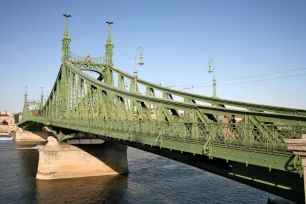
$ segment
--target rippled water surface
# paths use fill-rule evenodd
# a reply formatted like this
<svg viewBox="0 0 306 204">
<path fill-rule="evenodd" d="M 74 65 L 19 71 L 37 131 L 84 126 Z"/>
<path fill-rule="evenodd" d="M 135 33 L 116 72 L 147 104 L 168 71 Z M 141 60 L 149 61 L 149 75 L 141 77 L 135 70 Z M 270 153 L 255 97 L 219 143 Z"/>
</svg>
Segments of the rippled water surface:
<svg viewBox="0 0 306 204">
<path fill-rule="evenodd" d="M 35 178 L 38 161 L 38 150 L 18 149 L 17 148 L 28 146 L 33 146 L 36 144 L 16 144 L 13 142 L 8 142 L 0 141 L 0 203 L 10 204 L 11 203 L 50 203 L 54 204 L 61 203 L 131 203 L 135 204 L 152 203 L 163 203 L 167 204 L 176 203 L 210 203 L 214 204 L 221 203 L 243 203 L 250 204 L 267 203 L 268 198 L 275 199 L 281 199 L 276 196 L 219 176 L 173 161 L 159 156 L 132 148 L 128 148 L 129 175 L 126 176 L 96 177 L 47 181 L 36 180 Z"/>
</svg>

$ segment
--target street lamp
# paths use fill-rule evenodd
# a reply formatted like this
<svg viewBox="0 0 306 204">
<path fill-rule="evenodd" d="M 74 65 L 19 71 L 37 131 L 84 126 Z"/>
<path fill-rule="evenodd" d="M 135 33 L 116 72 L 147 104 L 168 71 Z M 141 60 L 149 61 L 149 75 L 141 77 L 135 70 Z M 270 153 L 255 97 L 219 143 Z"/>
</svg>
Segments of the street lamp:
<svg viewBox="0 0 306 204">
<path fill-rule="evenodd" d="M 134 58 L 134 92 L 137 92 L 137 68 L 136 70 L 137 62 L 137 56 L 140 55 L 139 59 L 139 63 L 137 64 L 142 65 L 144 65 L 143 58 L 143 49 L 142 47 L 138 47 L 137 49 L 137 53 Z"/>
<path fill-rule="evenodd" d="M 209 57 L 208 63 L 209 67 L 208 72 L 211 73 L 213 72 L 213 97 L 217 97 L 216 92 L 216 83 L 215 70 L 214 61 L 212 57 Z M 212 63 L 212 68 L 211 66 Z"/>
</svg>

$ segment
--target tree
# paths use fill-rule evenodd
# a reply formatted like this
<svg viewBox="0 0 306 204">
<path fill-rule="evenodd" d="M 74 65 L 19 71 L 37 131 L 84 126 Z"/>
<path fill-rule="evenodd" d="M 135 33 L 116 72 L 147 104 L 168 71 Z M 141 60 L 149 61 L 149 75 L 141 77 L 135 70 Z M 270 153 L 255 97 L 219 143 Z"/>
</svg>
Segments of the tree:
<svg viewBox="0 0 306 204">
<path fill-rule="evenodd" d="M 8 125 L 8 122 L 5 120 L 3 120 L 2 123 L 2 125 Z"/>
</svg>

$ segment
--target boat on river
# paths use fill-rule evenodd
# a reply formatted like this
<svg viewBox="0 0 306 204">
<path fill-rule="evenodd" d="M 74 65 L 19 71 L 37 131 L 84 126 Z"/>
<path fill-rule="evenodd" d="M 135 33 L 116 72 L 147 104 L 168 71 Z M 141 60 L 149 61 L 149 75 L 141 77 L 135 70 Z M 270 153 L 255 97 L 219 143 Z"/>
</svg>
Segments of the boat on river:
<svg viewBox="0 0 306 204">
<path fill-rule="evenodd" d="M 7 136 L 0 136 L 0 141 L 12 141 L 13 139 L 13 137 Z"/>
</svg>

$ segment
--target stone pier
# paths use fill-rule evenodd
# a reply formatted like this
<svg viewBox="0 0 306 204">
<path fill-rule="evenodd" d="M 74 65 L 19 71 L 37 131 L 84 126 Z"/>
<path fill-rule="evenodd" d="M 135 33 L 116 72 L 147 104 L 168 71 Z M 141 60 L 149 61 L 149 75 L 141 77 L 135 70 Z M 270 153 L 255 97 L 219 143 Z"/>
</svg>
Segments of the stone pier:
<svg viewBox="0 0 306 204">
<path fill-rule="evenodd" d="M 75 146 L 68 144 L 58 144 L 57 140 L 53 137 L 48 137 L 48 143 L 45 145 L 39 148 L 39 160 L 38 169 L 36 177 L 38 179 L 42 179 L 46 180 L 82 177 L 96 176 L 115 175 L 128 173 L 127 152 L 127 147 L 124 145 L 110 143 L 106 142 L 102 144 L 92 144 Z"/>
<path fill-rule="evenodd" d="M 49 134 L 49 132 L 45 130 L 38 131 L 34 131 L 24 130 L 21 128 L 19 128 L 16 132 L 15 141 L 20 142 L 30 142 L 34 141 L 41 142 L 46 141 L 47 138 Z"/>
</svg>

